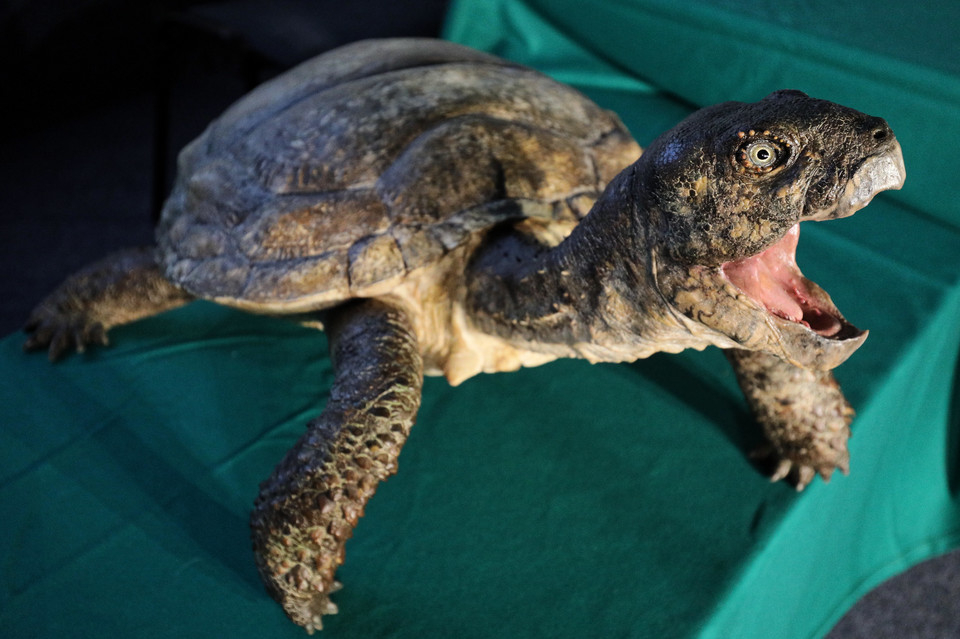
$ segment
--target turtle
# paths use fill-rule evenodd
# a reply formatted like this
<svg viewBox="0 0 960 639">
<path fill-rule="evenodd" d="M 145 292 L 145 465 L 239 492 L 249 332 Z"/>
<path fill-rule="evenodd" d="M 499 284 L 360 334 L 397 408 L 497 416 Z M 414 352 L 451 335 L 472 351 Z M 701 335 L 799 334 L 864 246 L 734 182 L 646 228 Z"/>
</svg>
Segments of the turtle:
<svg viewBox="0 0 960 639">
<path fill-rule="evenodd" d="M 157 225 L 156 246 L 125 249 L 80 270 L 39 303 L 27 322 L 26 350 L 46 348 L 52 359 L 107 341 L 108 329 L 203 298 L 251 312 L 283 317 L 327 331 L 335 374 L 327 405 L 259 488 L 250 519 L 255 560 L 264 584 L 292 621 L 312 632 L 338 607 L 330 599 L 347 542 L 379 482 L 396 472 L 398 456 L 417 415 L 424 374 L 443 375 L 453 385 L 482 372 L 510 371 L 572 356 L 595 362 L 629 362 L 663 351 L 723 348 L 765 439 L 761 454 L 775 480 L 787 478 L 798 488 L 849 467 L 848 439 L 853 412 L 831 372 L 862 344 L 867 334 L 846 320 L 823 289 L 803 276 L 795 260 L 801 222 L 842 218 L 866 206 L 879 191 L 900 188 L 906 176 L 899 143 L 885 120 L 794 90 L 779 90 L 755 102 L 726 102 L 700 109 L 641 149 L 619 118 L 579 92 L 532 69 L 453 43 L 426 38 L 361 41 L 323 54 L 263 84 L 234 104 L 179 154 L 177 179 Z"/>
</svg>

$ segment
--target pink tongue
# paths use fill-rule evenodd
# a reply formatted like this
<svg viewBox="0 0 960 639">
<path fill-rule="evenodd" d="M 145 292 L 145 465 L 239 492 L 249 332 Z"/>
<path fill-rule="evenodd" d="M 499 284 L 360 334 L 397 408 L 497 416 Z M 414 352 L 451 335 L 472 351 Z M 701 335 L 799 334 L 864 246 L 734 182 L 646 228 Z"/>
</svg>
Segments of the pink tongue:
<svg viewBox="0 0 960 639">
<path fill-rule="evenodd" d="M 795 260 L 795 253 L 799 237 L 799 225 L 794 225 L 782 239 L 758 255 L 724 264 L 722 269 L 733 284 L 755 301 L 762 303 L 771 313 L 796 322 L 802 322 L 804 315 L 800 302 L 806 300 L 803 291 L 803 281 Z"/>
</svg>

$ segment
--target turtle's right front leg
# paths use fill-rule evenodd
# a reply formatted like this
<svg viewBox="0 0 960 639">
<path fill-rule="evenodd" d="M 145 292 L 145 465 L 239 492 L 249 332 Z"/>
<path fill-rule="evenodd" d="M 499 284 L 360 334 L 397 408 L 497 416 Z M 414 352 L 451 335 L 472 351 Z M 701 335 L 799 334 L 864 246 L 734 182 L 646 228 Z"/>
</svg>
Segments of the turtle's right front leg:
<svg viewBox="0 0 960 639">
<path fill-rule="evenodd" d="M 344 558 L 344 547 L 376 486 L 397 470 L 397 458 L 415 420 L 420 403 L 423 369 L 418 342 L 404 312 L 377 301 L 354 302 L 334 311 L 325 321 L 335 370 L 335 379 L 327 406 L 262 485 L 250 520 L 257 565 L 268 592 L 280 603 L 290 619 L 310 631 L 322 628 L 321 616 L 337 612 L 329 597 L 339 586 L 334 573 Z"/>
<path fill-rule="evenodd" d="M 157 263 L 155 247 L 138 247 L 118 251 L 82 269 L 69 277 L 33 310 L 23 330 L 30 334 L 24 345 L 25 350 L 47 349 L 51 360 L 55 360 L 72 349 L 83 351 L 88 344 L 107 344 L 107 332 L 111 327 L 128 323 L 181 306 L 194 298 L 164 277 Z"/>
</svg>

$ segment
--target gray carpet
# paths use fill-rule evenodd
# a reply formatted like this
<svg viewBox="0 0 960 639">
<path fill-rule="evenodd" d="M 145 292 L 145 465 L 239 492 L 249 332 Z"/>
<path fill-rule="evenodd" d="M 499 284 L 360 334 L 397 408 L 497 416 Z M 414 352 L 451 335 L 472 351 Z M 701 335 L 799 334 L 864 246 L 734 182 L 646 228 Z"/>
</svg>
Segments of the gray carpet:
<svg viewBox="0 0 960 639">
<path fill-rule="evenodd" d="M 209 120 L 258 80 L 264 79 L 300 55 L 368 36 L 433 34 L 438 31 L 444 2 L 393 3 L 383 0 L 356 2 L 313 2 L 324 14 L 323 24 L 297 20 L 295 25 L 264 27 L 258 41 L 246 46 L 239 33 L 248 26 L 260 2 L 234 2 L 232 12 L 223 13 L 225 4 L 186 13 L 191 2 L 143 3 L 138 10 L 121 1 L 51 2 L 15 3 L 0 8 L 0 83 L 18 90 L 6 100 L 7 127 L 0 141 L 0 226 L 2 273 L 0 280 L 0 335 L 17 330 L 32 306 L 70 272 L 116 248 L 151 242 L 157 182 L 170 183 L 175 150 L 195 136 Z M 872 591 L 837 624 L 828 639 L 960 639 L 960 551 L 918 566 Z M 286 0 L 291 12 L 303 4 Z M 251 47 L 268 51 L 267 57 L 251 51 Z M 277 37 L 293 31 L 298 37 Z"/>
</svg>

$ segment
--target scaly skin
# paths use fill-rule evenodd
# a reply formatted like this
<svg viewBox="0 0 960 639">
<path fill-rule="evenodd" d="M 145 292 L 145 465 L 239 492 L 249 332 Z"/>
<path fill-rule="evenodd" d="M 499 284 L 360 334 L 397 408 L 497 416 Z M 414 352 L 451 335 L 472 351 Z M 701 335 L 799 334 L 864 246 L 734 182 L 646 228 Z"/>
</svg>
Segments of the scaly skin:
<svg viewBox="0 0 960 639">
<path fill-rule="evenodd" d="M 182 155 L 181 171 L 158 228 L 158 248 L 124 251 L 79 272 L 39 305 L 28 324 L 27 348 L 49 347 L 51 358 L 105 340 L 107 329 L 186 303 L 191 294 L 260 313 L 321 315 L 329 331 L 337 376 L 328 405 L 261 488 L 251 519 L 256 562 L 268 590 L 294 622 L 312 631 L 336 608 L 330 600 L 344 546 L 376 485 L 396 470 L 397 457 L 417 414 L 426 351 L 431 370 L 498 371 L 563 356 L 602 361 L 631 361 L 658 352 L 717 346 L 728 349 L 742 388 L 764 432 L 777 479 L 790 475 L 798 487 L 848 465 L 846 445 L 852 412 L 829 371 L 860 346 L 866 334 L 847 322 L 824 291 L 802 276 L 794 261 L 800 223 L 849 216 L 882 190 L 901 187 L 905 174 L 898 142 L 884 120 L 794 91 L 778 91 L 753 104 L 730 102 L 702 109 L 653 141 L 636 162 L 610 178 L 640 151 L 618 120 L 573 91 L 537 74 L 448 43 L 394 40 L 356 45 L 315 59 L 262 87 L 233 107 Z"/>
<path fill-rule="evenodd" d="M 831 372 L 800 368 L 766 353 L 729 348 L 725 353 L 735 370 L 739 384 L 768 442 L 755 452 L 755 456 L 770 462 L 774 470 L 771 478 L 773 482 L 788 477 L 800 491 L 819 473 L 827 482 L 835 470 L 840 469 L 845 475 L 849 470 L 849 456 L 847 442 L 854 413 Z"/>
<path fill-rule="evenodd" d="M 270 595 L 279 602 L 291 619 L 311 632 L 322 627 L 321 616 L 337 612 L 328 596 L 339 588 L 334 573 L 343 560 L 345 544 L 378 483 L 397 471 L 397 458 L 415 420 L 421 397 L 422 363 L 417 341 L 404 313 L 379 302 L 371 301 L 343 306 L 326 319 L 336 375 L 324 413 L 309 424 L 306 432 L 262 485 L 250 520 L 257 567 Z"/>
<path fill-rule="evenodd" d="M 24 344 L 24 350 L 37 350 L 47 348 L 50 360 L 54 361 L 73 349 L 82 353 L 87 345 L 108 343 L 107 332 L 111 327 L 128 323 L 184 305 L 193 298 L 162 275 L 155 259 L 156 249 L 152 247 L 140 247 L 122 250 L 84 268 L 68 278 L 33 310 L 24 328 L 31 334 Z"/>
</svg>

